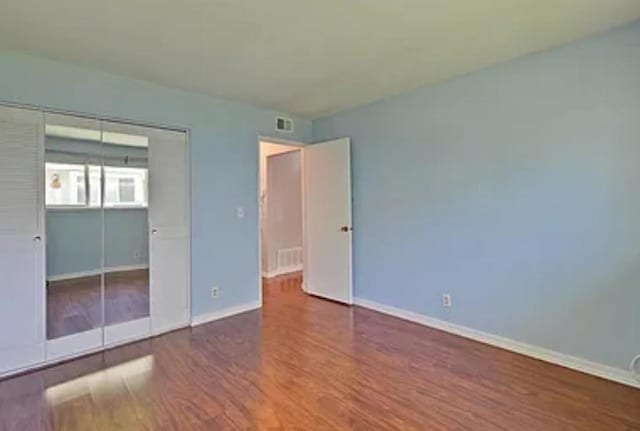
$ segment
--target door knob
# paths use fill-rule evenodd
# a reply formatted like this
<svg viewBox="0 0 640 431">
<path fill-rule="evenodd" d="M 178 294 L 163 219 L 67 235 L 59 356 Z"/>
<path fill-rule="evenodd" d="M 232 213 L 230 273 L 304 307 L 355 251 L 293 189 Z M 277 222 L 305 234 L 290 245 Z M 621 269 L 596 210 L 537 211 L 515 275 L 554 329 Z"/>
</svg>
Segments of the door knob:
<svg viewBox="0 0 640 431">
<path fill-rule="evenodd" d="M 346 226 L 342 226 L 340 229 L 341 232 L 348 232 L 353 230 L 352 227 Z"/>
<path fill-rule="evenodd" d="M 38 235 L 34 237 L 34 242 L 38 243 L 41 242 L 41 237 L 42 236 Z"/>
<path fill-rule="evenodd" d="M 156 229 L 152 229 L 151 232 L 152 235 L 154 235 L 158 233 L 158 230 Z"/>
</svg>

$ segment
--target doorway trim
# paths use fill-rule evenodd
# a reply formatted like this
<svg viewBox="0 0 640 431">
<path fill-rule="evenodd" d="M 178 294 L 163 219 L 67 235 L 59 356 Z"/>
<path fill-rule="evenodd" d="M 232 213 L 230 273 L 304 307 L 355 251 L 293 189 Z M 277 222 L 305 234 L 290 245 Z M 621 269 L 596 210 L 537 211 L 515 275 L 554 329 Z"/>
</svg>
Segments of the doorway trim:
<svg viewBox="0 0 640 431">
<path fill-rule="evenodd" d="M 279 138 L 275 138 L 263 135 L 257 135 L 257 142 L 258 158 L 257 163 L 257 194 L 258 216 L 257 222 L 258 236 L 258 283 L 257 288 L 260 307 L 263 305 L 262 246 L 262 221 L 261 182 L 263 173 L 262 164 L 262 143 L 271 143 L 293 147 L 291 151 L 300 151 L 301 163 L 301 178 L 302 222 L 303 274 L 306 263 L 306 214 L 305 201 L 304 166 L 304 148 L 307 144 L 300 141 L 296 141 Z M 305 291 L 304 278 L 303 279 L 302 290 Z"/>
</svg>

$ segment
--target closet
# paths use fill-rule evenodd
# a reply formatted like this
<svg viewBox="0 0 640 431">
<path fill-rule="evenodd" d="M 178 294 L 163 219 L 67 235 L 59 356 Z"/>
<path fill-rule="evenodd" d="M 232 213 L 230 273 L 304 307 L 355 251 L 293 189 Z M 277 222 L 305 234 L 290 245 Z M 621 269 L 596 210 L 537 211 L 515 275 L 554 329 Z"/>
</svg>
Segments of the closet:
<svg viewBox="0 0 640 431">
<path fill-rule="evenodd" d="M 188 142 L 185 132 L 86 117 L 0 106 L 0 376 L 158 334 L 189 325 L 190 319 Z"/>
</svg>

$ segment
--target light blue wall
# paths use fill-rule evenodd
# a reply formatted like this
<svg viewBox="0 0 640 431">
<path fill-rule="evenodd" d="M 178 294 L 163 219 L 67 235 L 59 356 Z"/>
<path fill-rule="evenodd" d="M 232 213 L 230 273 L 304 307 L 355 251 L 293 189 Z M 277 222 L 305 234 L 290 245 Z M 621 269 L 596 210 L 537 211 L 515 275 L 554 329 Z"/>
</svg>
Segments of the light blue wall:
<svg viewBox="0 0 640 431">
<path fill-rule="evenodd" d="M 446 82 L 313 122 L 313 140 L 352 136 L 354 215 L 354 263 L 356 296 L 424 314 L 620 368 L 627 368 L 633 356 L 640 353 L 640 23 L 596 38 L 503 64 Z M 454 306 L 448 312 L 440 306 L 442 292 L 451 292 Z"/>
<path fill-rule="evenodd" d="M 282 135 L 274 131 L 275 112 L 168 88 L 157 85 L 84 68 L 15 53 L 0 53 L 0 101 L 42 105 L 54 108 L 134 120 L 190 128 L 192 206 L 192 314 L 196 315 L 258 300 L 258 243 L 257 210 L 258 158 L 257 136 L 261 134 L 267 136 L 309 142 L 312 122 L 294 117 L 295 133 Z M 221 287 L 221 296 L 214 301 L 210 296 L 210 288 L 216 285 Z M 239 220 L 236 216 L 236 207 L 245 208 L 245 218 Z"/>
<path fill-rule="evenodd" d="M 148 264 L 148 213 L 146 209 L 105 209 L 105 267 L 110 268 L 133 265 Z"/>
<path fill-rule="evenodd" d="M 47 253 L 47 276 L 57 276 L 65 274 L 100 270 L 102 266 L 102 215 L 99 209 L 84 209 L 82 210 L 51 210 L 46 213 Z M 105 237 L 104 248 L 105 268 L 148 264 L 148 244 L 147 209 L 106 209 L 104 215 Z"/>
<path fill-rule="evenodd" d="M 102 217 L 99 210 L 60 211 L 54 210 L 46 212 L 46 260 L 48 277 L 80 272 L 100 270 L 101 266 L 102 240 Z"/>
</svg>

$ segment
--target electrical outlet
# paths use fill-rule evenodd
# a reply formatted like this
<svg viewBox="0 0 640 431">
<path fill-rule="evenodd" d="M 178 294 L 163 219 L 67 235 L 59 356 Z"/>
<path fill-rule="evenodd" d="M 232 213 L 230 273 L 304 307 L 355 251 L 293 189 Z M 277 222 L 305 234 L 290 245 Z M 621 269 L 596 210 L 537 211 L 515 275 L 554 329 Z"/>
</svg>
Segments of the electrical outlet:
<svg viewBox="0 0 640 431">
<path fill-rule="evenodd" d="M 216 286 L 211 289 L 211 297 L 214 298 L 214 299 L 219 297 L 220 290 L 219 287 Z"/>
<path fill-rule="evenodd" d="M 442 306 L 446 308 L 450 308 L 452 305 L 452 299 L 450 294 L 448 293 L 443 293 L 442 298 Z"/>
</svg>

